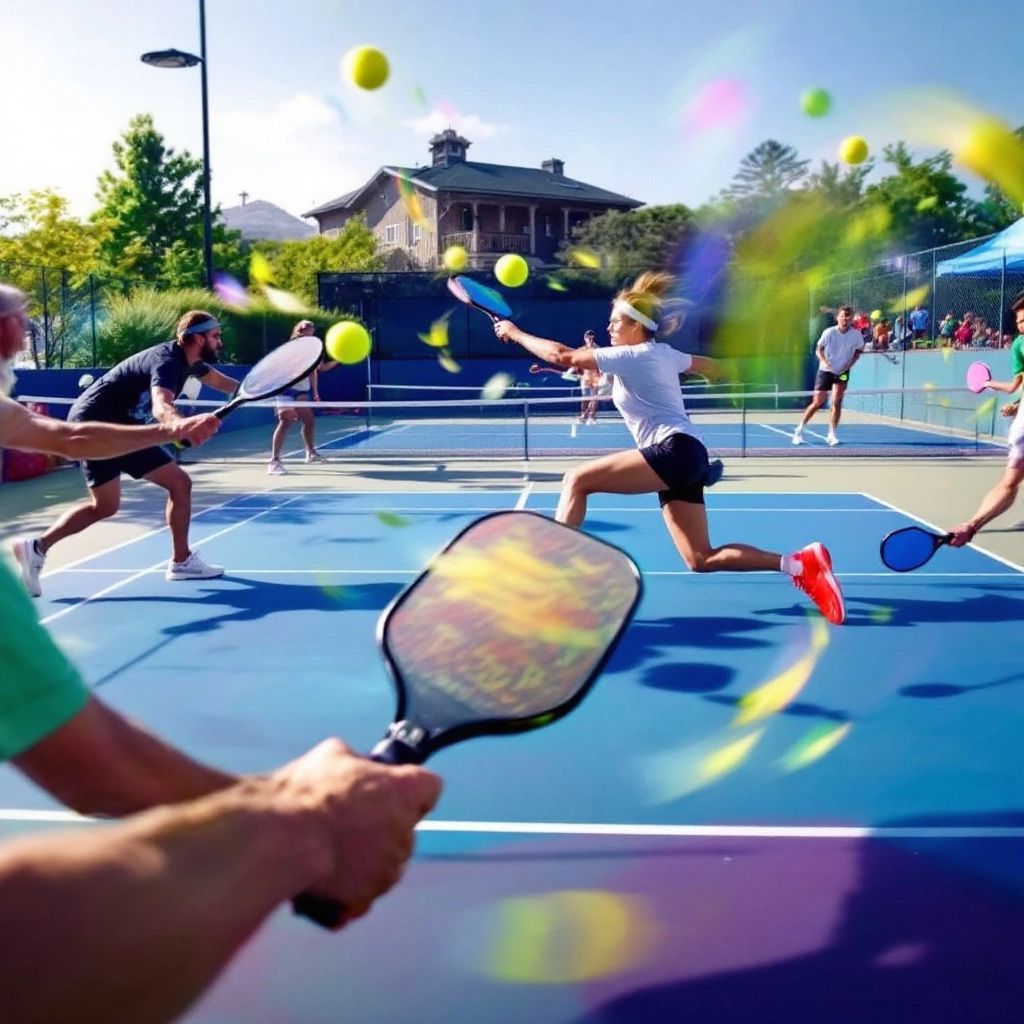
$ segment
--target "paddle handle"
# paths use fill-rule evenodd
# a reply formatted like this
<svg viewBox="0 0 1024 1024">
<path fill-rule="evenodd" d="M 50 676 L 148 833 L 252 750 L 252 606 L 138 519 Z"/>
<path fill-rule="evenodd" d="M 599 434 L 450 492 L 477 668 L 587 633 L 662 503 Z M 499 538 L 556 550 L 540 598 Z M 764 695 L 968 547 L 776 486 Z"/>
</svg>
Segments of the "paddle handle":
<svg viewBox="0 0 1024 1024">
<path fill-rule="evenodd" d="M 222 420 L 239 405 L 247 399 L 241 398 L 237 398 L 218 408 L 213 411 L 213 415 Z M 184 440 L 172 442 L 173 446 L 178 449 L 187 449 L 192 447 L 191 442 L 186 439 L 182 439 Z"/>
<path fill-rule="evenodd" d="M 292 900 L 293 912 L 329 930 L 338 929 L 344 920 L 345 906 L 338 900 L 307 891 L 300 894 Z M 416 750 L 394 733 L 397 726 L 393 725 L 388 735 L 376 745 L 370 755 L 370 759 L 378 762 L 397 765 L 415 763 L 422 763 L 423 759 Z"/>
</svg>

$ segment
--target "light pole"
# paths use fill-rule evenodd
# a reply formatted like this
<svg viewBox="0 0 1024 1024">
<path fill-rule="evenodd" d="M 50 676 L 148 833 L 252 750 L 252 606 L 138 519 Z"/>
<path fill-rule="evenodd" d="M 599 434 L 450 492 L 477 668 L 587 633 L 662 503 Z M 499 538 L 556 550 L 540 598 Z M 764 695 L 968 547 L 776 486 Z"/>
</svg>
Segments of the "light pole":
<svg viewBox="0 0 1024 1024">
<path fill-rule="evenodd" d="M 205 285 L 210 290 L 213 285 L 212 222 L 211 206 L 207 74 L 205 18 L 205 0 L 199 0 L 200 56 L 175 49 L 147 52 L 140 57 L 143 62 L 152 66 L 164 68 L 181 68 L 201 65 L 201 94 L 203 150 L 203 185 L 204 195 L 203 218 L 203 245 Z"/>
</svg>

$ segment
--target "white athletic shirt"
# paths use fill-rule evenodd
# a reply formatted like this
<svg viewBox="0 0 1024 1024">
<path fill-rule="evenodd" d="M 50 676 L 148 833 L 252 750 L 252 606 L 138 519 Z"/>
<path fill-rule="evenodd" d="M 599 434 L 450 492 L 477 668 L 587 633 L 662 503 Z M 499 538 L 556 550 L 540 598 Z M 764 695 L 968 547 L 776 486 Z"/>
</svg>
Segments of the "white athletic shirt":
<svg viewBox="0 0 1024 1024">
<path fill-rule="evenodd" d="M 665 343 L 650 341 L 635 345 L 601 347 L 594 354 L 601 372 L 613 375 L 612 400 L 622 416 L 638 448 L 643 448 L 662 441 L 674 433 L 684 433 L 701 439 L 688 415 L 680 389 L 679 375 L 690 369 L 693 358 Z"/>
<path fill-rule="evenodd" d="M 840 332 L 838 326 L 832 326 L 824 330 L 817 344 L 816 349 L 823 349 L 825 356 L 835 373 L 841 373 L 848 369 L 854 357 L 855 352 L 864 348 L 864 338 L 860 331 L 850 326 L 845 333 Z"/>
</svg>

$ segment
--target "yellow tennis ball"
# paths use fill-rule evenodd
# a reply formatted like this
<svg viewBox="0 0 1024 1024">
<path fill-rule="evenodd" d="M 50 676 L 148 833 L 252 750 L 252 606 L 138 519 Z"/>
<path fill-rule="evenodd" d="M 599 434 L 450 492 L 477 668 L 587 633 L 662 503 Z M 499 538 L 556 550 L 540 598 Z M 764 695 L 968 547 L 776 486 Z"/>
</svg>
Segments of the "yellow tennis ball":
<svg viewBox="0 0 1024 1024">
<path fill-rule="evenodd" d="M 468 262 L 468 254 L 466 249 L 460 245 L 452 245 L 447 248 L 443 255 L 443 262 L 446 269 L 455 272 L 463 270 L 466 266 Z"/>
<path fill-rule="evenodd" d="M 336 362 L 344 364 L 354 364 L 366 359 L 371 349 L 371 338 L 366 329 L 359 323 L 352 321 L 343 321 L 333 325 L 327 332 L 325 341 L 328 354 Z"/>
<path fill-rule="evenodd" d="M 839 156 L 842 161 L 852 165 L 861 163 L 867 158 L 869 151 L 866 140 L 860 136 L 849 136 L 842 141 L 839 148 Z"/>
<path fill-rule="evenodd" d="M 870 314 L 870 319 L 873 321 L 877 321 L 882 319 L 882 311 L 879 309 L 874 309 Z"/>
<path fill-rule="evenodd" d="M 370 46 L 361 46 L 351 50 L 345 55 L 344 64 L 348 77 L 358 87 L 367 90 L 375 90 L 385 83 L 389 74 L 389 66 L 387 58 L 380 50 Z"/>
<path fill-rule="evenodd" d="M 507 287 L 519 287 L 526 281 L 529 271 L 528 265 L 524 258 L 516 254 L 506 254 L 498 259 L 494 268 L 495 276 L 500 283 Z"/>
</svg>

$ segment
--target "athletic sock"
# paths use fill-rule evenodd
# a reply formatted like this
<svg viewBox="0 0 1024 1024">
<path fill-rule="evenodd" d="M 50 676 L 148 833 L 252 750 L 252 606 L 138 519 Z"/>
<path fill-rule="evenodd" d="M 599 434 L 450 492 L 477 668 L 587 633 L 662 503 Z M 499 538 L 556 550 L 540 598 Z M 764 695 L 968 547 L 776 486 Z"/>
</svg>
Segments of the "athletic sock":
<svg viewBox="0 0 1024 1024">
<path fill-rule="evenodd" d="M 782 555 L 780 559 L 780 570 L 785 573 L 791 576 L 795 576 L 802 575 L 803 569 L 802 561 L 794 554 Z"/>
</svg>

